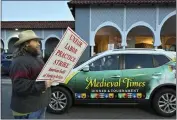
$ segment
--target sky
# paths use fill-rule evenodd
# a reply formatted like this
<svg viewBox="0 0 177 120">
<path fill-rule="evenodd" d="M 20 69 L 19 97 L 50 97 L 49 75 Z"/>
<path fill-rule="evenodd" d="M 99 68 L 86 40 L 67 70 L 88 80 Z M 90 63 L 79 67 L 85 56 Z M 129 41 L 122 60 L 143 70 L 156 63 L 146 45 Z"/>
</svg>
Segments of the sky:
<svg viewBox="0 0 177 120">
<path fill-rule="evenodd" d="M 67 2 L 66 0 L 62 1 L 2 1 L 2 21 L 74 21 L 74 19 L 68 7 Z"/>
</svg>

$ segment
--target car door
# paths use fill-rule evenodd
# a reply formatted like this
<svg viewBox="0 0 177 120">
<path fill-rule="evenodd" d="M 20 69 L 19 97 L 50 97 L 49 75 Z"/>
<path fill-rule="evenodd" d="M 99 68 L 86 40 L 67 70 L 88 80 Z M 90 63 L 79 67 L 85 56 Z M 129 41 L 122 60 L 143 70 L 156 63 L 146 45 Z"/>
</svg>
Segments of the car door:
<svg viewBox="0 0 177 120">
<path fill-rule="evenodd" d="M 75 95 L 76 99 L 113 99 L 115 98 L 114 89 L 120 86 L 119 83 L 119 79 L 120 79 L 122 75 L 119 64 L 120 64 L 120 58 L 122 58 L 118 55 L 107 55 L 105 56 L 100 58 L 88 64 L 89 68 L 89 71 L 86 71 L 80 70 L 80 72 L 75 76 L 76 80 L 76 84 Z"/>
<path fill-rule="evenodd" d="M 160 80 L 163 72 L 163 67 L 154 67 L 153 55 L 149 54 L 124 54 L 124 69 L 122 70 L 122 74 L 125 90 L 124 94 L 129 94 L 123 97 L 125 98 L 132 99 L 144 99 L 149 98 L 150 92 L 153 87 L 153 84 L 151 84 L 151 80 L 155 81 Z"/>
</svg>

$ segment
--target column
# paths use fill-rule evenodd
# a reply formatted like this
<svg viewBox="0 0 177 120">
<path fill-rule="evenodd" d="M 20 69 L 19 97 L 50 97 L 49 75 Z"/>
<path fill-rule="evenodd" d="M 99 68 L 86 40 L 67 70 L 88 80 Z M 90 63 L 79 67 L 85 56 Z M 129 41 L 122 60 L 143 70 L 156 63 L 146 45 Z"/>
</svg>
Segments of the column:
<svg viewBox="0 0 177 120">
<path fill-rule="evenodd" d="M 45 49 L 42 49 L 42 55 L 44 59 L 45 56 Z"/>
<path fill-rule="evenodd" d="M 154 37 L 154 47 L 156 48 L 161 45 L 160 32 L 158 28 L 156 32 L 155 30 Z"/>
<path fill-rule="evenodd" d="M 156 6 L 156 30 L 154 32 L 154 48 L 157 49 L 159 45 L 160 46 L 161 45 L 160 32 L 159 18 L 159 6 Z"/>
<path fill-rule="evenodd" d="M 91 46 L 91 56 L 95 55 L 94 54 L 94 46 Z"/>
<path fill-rule="evenodd" d="M 127 38 L 126 27 L 126 21 L 127 15 L 126 6 L 124 6 L 124 15 L 123 22 L 123 26 L 122 39 L 121 37 L 122 41 L 121 45 L 123 48 L 124 50 L 127 45 L 126 36 Z"/>
<path fill-rule="evenodd" d="M 8 49 L 4 49 L 5 53 L 7 53 Z"/>
<path fill-rule="evenodd" d="M 4 42 L 4 50 L 6 54 L 8 51 L 8 41 L 6 39 Z"/>
<path fill-rule="evenodd" d="M 42 55 L 44 59 L 45 56 L 45 41 L 47 40 L 43 40 L 41 41 L 42 45 L 41 43 L 42 47 Z"/>
<path fill-rule="evenodd" d="M 91 56 L 95 55 L 94 54 L 94 50 L 95 42 L 95 35 L 94 31 L 91 31 L 90 34 L 90 44 L 91 48 L 90 53 L 91 51 Z"/>
<path fill-rule="evenodd" d="M 126 37 L 125 30 L 122 35 L 122 41 L 121 45 L 123 48 L 124 50 L 127 45 Z"/>
</svg>

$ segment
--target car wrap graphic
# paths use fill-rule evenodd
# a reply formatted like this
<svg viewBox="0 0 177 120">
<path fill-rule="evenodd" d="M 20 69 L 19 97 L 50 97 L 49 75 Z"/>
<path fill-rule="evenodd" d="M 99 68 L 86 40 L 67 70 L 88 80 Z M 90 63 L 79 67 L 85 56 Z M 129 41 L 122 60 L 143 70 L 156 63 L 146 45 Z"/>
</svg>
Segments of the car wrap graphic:
<svg viewBox="0 0 177 120">
<path fill-rule="evenodd" d="M 80 71 L 76 71 L 71 73 L 66 77 L 65 84 L 69 84 L 68 83 L 73 77 L 74 76 Z"/>
<path fill-rule="evenodd" d="M 135 73 L 134 77 L 127 77 L 131 75 L 133 70 L 126 71 L 124 75 L 125 77 L 121 77 L 117 79 L 108 79 L 110 78 L 105 76 L 109 76 L 111 72 L 102 76 L 97 75 L 97 73 L 92 71 L 93 72 L 73 71 L 66 79 L 66 80 L 65 84 L 69 84 L 74 78 L 76 82 L 76 86 L 74 90 L 76 99 L 126 99 L 149 99 L 151 94 L 154 89 L 160 85 L 168 83 L 176 84 L 176 62 L 170 62 L 160 67 L 159 68 L 158 66 L 156 71 L 151 69 L 145 69 L 145 70 L 144 74 L 139 74 Z M 150 74 L 146 76 L 145 77 L 146 74 Z M 153 74 L 156 73 L 158 74 Z"/>
<path fill-rule="evenodd" d="M 175 62 L 176 62 L 176 57 L 173 57 L 175 58 L 171 58 L 173 59 L 170 61 Z"/>
<path fill-rule="evenodd" d="M 151 80 L 149 85 L 150 89 L 149 93 L 148 91 L 147 94 L 147 99 L 149 98 L 151 93 L 154 89 L 160 85 L 169 83 L 176 84 L 176 64 L 175 66 L 176 62 L 169 62 L 171 63 L 164 66 L 166 66 L 166 70 L 165 68 L 164 70 L 160 77 L 152 77 L 152 80 Z"/>
<path fill-rule="evenodd" d="M 145 91 L 144 91 L 140 89 L 146 87 L 146 82 L 144 81 L 135 81 L 134 78 L 125 78 L 121 79 L 123 78 L 118 79 L 115 81 L 110 81 L 104 79 L 104 77 L 101 81 L 96 79 L 92 79 L 91 77 L 87 77 L 86 80 L 87 84 L 85 88 L 85 90 L 89 90 L 92 92 L 101 93 L 99 92 L 103 93 L 102 92 L 106 94 L 107 92 L 109 95 L 110 96 L 106 98 L 117 98 L 115 99 L 119 98 L 117 94 L 117 93 L 121 93 L 124 97 L 121 98 L 134 98 L 132 97 L 131 97 L 133 93 L 133 92 L 137 93 L 139 92 L 143 92 L 135 95 L 138 96 L 140 94 L 144 94 L 145 97 Z M 142 99 L 143 97 L 143 96 L 141 97 Z M 138 98 L 139 98 L 139 97 L 135 97 Z M 101 98 L 103 98 L 102 96 Z M 110 97 L 111 96 L 113 97 Z"/>
<path fill-rule="evenodd" d="M 86 81 L 88 83 L 85 89 L 94 88 L 92 87 L 97 88 L 95 87 L 100 88 L 110 88 L 121 87 L 122 84 L 124 84 L 125 88 L 138 87 L 145 87 L 145 84 L 146 82 L 141 81 L 143 82 L 137 81 L 138 82 L 132 81 L 135 79 L 133 78 L 129 78 L 119 79 L 116 81 L 107 81 L 103 78 L 101 81 L 97 81 L 97 79 L 88 78 L 87 76 Z"/>
</svg>

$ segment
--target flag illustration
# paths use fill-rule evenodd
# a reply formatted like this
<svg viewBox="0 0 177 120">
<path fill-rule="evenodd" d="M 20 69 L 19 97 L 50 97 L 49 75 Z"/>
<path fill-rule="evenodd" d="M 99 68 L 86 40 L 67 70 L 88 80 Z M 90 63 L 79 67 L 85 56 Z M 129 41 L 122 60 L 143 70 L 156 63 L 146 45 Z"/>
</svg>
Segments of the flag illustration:
<svg viewBox="0 0 177 120">
<path fill-rule="evenodd" d="M 90 98 L 96 98 L 96 94 L 95 93 L 91 93 L 90 96 Z"/>
<path fill-rule="evenodd" d="M 136 93 L 132 93 L 132 97 L 135 98 L 137 98 Z"/>
<path fill-rule="evenodd" d="M 99 93 L 99 98 L 104 98 L 104 93 Z"/>
<path fill-rule="evenodd" d="M 81 94 L 79 93 L 75 93 L 75 97 L 80 99 L 81 98 Z"/>
<path fill-rule="evenodd" d="M 137 98 L 142 98 L 142 93 L 137 93 Z"/>
<path fill-rule="evenodd" d="M 123 98 L 126 98 L 126 93 L 122 93 Z"/>
<path fill-rule="evenodd" d="M 128 94 L 128 98 L 132 98 L 132 93 L 126 93 Z"/>
<path fill-rule="evenodd" d="M 123 98 L 123 93 L 118 93 L 118 98 Z"/>
<path fill-rule="evenodd" d="M 85 99 L 86 97 L 86 93 L 82 93 L 81 96 L 81 98 Z"/>
<path fill-rule="evenodd" d="M 108 93 L 104 93 L 104 98 L 109 98 L 109 94 Z"/>
<path fill-rule="evenodd" d="M 109 93 L 109 98 L 114 98 L 114 93 Z"/>
</svg>

